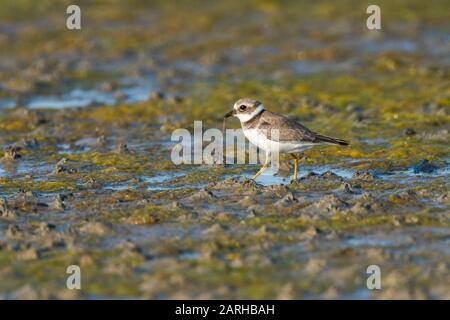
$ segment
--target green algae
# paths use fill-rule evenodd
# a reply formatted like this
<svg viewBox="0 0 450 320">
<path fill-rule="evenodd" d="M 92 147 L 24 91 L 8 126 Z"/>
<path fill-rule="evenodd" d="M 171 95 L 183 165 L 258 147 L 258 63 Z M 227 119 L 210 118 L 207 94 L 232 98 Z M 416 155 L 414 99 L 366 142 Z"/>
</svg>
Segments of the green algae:
<svg viewBox="0 0 450 320">
<path fill-rule="evenodd" d="M 1 187 L 4 193 L 6 191 L 12 192 L 22 190 L 32 191 L 39 192 L 47 192 L 68 191 L 72 191 L 76 189 L 76 185 L 72 182 L 66 181 L 28 181 L 24 180 L 20 181 L 19 180 L 4 178 L 0 178 Z"/>
</svg>

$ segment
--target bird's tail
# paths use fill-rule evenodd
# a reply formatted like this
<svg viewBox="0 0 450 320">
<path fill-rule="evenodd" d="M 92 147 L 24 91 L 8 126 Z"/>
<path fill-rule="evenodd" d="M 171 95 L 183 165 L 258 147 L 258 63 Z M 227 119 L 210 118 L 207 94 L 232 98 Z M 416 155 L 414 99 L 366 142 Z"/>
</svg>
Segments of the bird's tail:
<svg viewBox="0 0 450 320">
<path fill-rule="evenodd" d="M 344 140 L 334 138 L 318 134 L 316 134 L 316 139 L 318 142 L 322 142 L 339 145 L 343 145 L 344 146 L 349 145 L 349 142 Z"/>
</svg>

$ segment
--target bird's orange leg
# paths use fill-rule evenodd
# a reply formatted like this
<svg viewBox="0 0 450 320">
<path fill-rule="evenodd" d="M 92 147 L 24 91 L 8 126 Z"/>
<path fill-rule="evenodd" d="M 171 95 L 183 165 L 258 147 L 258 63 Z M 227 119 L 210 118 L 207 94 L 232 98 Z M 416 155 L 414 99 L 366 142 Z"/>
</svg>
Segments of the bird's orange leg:
<svg viewBox="0 0 450 320">
<path fill-rule="evenodd" d="M 294 181 L 297 182 L 298 180 L 298 167 L 299 159 L 296 154 L 291 154 L 291 155 L 294 159 Z"/>
<path fill-rule="evenodd" d="M 269 163 L 267 161 L 258 172 L 253 176 L 252 180 L 254 180 L 261 174 L 269 167 Z"/>
</svg>

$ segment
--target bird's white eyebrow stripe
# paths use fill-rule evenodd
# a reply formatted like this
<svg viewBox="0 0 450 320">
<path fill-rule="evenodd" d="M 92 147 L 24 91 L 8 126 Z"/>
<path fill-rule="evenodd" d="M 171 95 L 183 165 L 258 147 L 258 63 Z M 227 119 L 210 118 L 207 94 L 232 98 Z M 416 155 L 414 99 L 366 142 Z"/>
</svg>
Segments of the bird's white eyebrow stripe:
<svg viewBox="0 0 450 320">
<path fill-rule="evenodd" d="M 264 110 L 264 108 L 263 104 L 260 104 L 252 113 L 245 117 L 248 120 L 246 120 L 242 122 L 246 122 L 250 120 Z"/>
</svg>

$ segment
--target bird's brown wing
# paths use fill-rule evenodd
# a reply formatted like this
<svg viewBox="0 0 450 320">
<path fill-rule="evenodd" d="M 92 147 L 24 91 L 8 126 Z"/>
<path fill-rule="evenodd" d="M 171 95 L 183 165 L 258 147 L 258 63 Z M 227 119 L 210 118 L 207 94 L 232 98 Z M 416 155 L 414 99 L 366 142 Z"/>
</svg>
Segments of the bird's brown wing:
<svg viewBox="0 0 450 320">
<path fill-rule="evenodd" d="M 319 134 L 312 131 L 300 124 L 283 116 L 266 111 L 264 111 L 259 121 L 258 128 L 270 140 L 281 142 L 296 142 L 323 143 L 327 143 L 344 145 L 348 145 L 348 142 Z M 274 128 L 279 130 L 273 130 Z"/>
<path fill-rule="evenodd" d="M 268 111 L 264 111 L 259 121 L 258 125 L 258 129 L 269 139 L 274 141 L 285 142 L 314 142 L 314 133 L 305 127 L 296 122 L 289 119 L 285 117 Z"/>
</svg>

